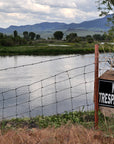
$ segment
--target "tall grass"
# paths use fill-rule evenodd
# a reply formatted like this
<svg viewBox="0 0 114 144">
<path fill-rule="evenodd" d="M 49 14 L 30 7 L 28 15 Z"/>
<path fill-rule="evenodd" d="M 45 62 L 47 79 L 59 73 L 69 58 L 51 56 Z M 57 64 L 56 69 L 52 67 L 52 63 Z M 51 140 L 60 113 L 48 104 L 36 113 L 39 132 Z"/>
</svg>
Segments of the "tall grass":
<svg viewBox="0 0 114 144">
<path fill-rule="evenodd" d="M 99 130 L 97 131 L 91 129 L 87 129 L 80 125 L 76 125 L 69 124 L 65 125 L 55 129 L 54 127 L 49 128 L 49 127 L 45 129 L 38 129 L 34 128 L 30 129 L 25 128 L 23 129 L 11 130 L 7 131 L 3 136 L 0 132 L 0 144 L 114 144 L 114 139 L 110 137 L 107 137 L 100 131 Z"/>
<path fill-rule="evenodd" d="M 92 112 L 73 112 L 56 115 L 43 117 L 45 116 L 39 116 L 32 118 L 19 118 L 8 120 L 1 121 L 0 126 L 1 130 L 0 131 L 0 144 L 38 144 L 36 143 L 43 144 L 93 144 L 114 144 L 114 118 L 112 118 L 104 117 L 99 111 L 99 129 L 97 130 L 94 129 L 94 111 L 90 111 Z"/>
</svg>

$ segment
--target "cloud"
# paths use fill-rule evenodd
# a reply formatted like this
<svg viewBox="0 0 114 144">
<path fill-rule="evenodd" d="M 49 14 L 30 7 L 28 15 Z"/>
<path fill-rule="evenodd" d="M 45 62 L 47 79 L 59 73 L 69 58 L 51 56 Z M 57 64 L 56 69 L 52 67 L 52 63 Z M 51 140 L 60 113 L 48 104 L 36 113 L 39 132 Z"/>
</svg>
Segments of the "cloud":
<svg viewBox="0 0 114 144">
<path fill-rule="evenodd" d="M 97 10 L 96 4 L 96 0 L 78 0 L 80 1 L 75 0 L 76 7 L 82 11 L 88 12 L 92 12 Z"/>
<path fill-rule="evenodd" d="M 83 11 L 91 11 L 96 10 L 95 1 L 96 0 L 59 0 L 61 1 L 55 0 L 32 0 L 32 2 L 38 4 L 36 3 L 43 5 L 49 5 L 50 7 L 57 8 L 55 7 L 60 8 L 72 8 L 81 9 Z"/>
<path fill-rule="evenodd" d="M 38 3 L 44 5 L 49 5 L 50 7 L 57 8 L 74 8 L 75 6 L 74 0 L 69 0 L 71 1 L 67 0 L 60 0 L 62 1 L 54 0 L 42 0 L 44 1 L 40 0 L 32 0 L 33 3 Z"/>
<path fill-rule="evenodd" d="M 72 23 L 71 22 L 77 23 L 87 20 L 93 19 L 98 17 L 98 14 L 97 9 L 95 5 L 95 0 L 59 0 L 61 1 L 55 0 L 18 0 L 20 1 L 14 0 L 1 0 L 0 3 L 0 18 L 1 20 L 0 27 L 7 27 L 10 25 L 21 25 L 38 23 L 47 21 L 50 22 L 56 22 L 54 21 L 60 22 Z M 90 4 L 91 2 L 91 6 Z"/>
</svg>

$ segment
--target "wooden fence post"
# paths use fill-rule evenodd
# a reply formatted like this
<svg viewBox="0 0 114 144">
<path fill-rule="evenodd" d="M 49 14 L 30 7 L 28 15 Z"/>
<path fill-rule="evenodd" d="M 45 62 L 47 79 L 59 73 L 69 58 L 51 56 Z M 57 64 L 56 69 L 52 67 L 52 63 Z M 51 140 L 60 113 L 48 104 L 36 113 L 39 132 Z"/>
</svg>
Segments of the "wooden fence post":
<svg viewBox="0 0 114 144">
<path fill-rule="evenodd" d="M 94 99 L 95 113 L 95 129 L 98 129 L 98 96 L 99 82 L 98 74 L 99 72 L 99 47 L 97 43 L 95 46 L 95 75 L 94 88 Z"/>
</svg>

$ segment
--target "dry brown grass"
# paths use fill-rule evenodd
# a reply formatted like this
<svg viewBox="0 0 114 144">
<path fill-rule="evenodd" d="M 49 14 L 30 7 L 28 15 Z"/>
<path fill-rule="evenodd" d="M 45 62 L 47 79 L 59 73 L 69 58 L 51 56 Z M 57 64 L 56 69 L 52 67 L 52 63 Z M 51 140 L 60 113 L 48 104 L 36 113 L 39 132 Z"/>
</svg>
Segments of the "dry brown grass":
<svg viewBox="0 0 114 144">
<path fill-rule="evenodd" d="M 0 131 L 0 144 L 114 144 L 114 139 L 110 137 L 106 137 L 101 131 L 91 130 L 93 129 L 89 130 L 87 129 L 82 126 L 68 125 L 64 126 L 59 127 L 61 128 L 56 128 L 56 130 L 53 126 L 53 128 L 39 129 L 34 128 L 30 129 L 26 128 L 22 129 L 22 128 L 14 130 L 9 130 L 3 134 Z"/>
</svg>

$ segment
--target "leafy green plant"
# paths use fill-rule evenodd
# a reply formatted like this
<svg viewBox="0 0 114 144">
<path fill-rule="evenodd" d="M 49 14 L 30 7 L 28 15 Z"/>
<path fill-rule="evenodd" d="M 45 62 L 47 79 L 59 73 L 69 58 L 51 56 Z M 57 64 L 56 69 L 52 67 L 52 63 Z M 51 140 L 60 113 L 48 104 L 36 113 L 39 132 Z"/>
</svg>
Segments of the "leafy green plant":
<svg viewBox="0 0 114 144">
<path fill-rule="evenodd" d="M 50 116 L 39 116 L 31 118 L 19 118 L 8 120 L 2 121 L 0 124 L 1 130 L 4 130 L 8 128 L 22 128 L 26 127 L 31 128 L 40 128 L 52 127 L 54 126 L 56 128 L 69 123 L 73 124 L 77 124 L 85 126 L 87 128 L 94 128 L 94 111 L 89 111 L 85 112 L 79 111 L 80 112 L 75 111 L 73 112 L 64 112 L 66 113 Z M 99 129 L 106 132 L 108 135 L 110 132 L 114 133 L 114 118 L 103 117 L 105 116 L 100 112 L 98 113 L 99 117 Z"/>
</svg>

